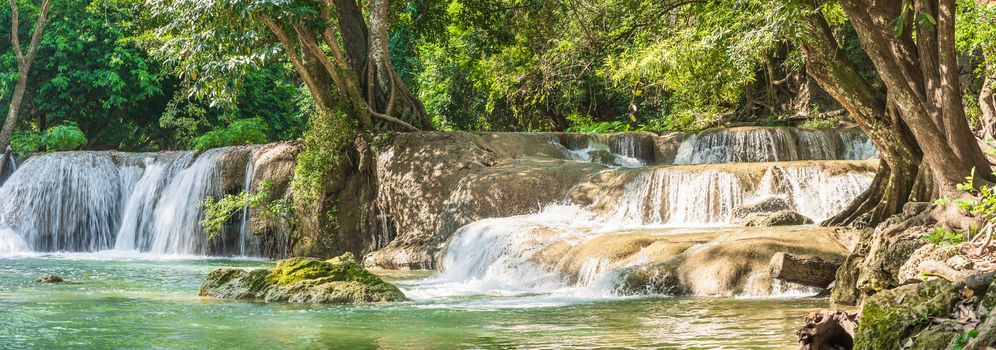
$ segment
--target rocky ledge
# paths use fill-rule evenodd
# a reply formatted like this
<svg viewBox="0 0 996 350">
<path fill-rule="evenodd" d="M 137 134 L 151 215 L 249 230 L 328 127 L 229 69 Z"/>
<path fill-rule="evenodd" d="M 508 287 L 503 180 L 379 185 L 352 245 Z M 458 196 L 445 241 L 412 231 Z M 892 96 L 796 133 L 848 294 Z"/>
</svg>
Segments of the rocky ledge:
<svg viewBox="0 0 996 350">
<path fill-rule="evenodd" d="M 352 254 L 348 253 L 341 256 L 324 261 L 312 258 L 293 258 L 279 261 L 274 269 L 247 270 L 227 268 L 216 269 L 209 274 L 200 289 L 200 296 L 228 299 L 255 300 L 271 302 L 320 303 L 344 304 L 390 302 L 408 300 L 398 288 L 361 267 Z"/>
</svg>

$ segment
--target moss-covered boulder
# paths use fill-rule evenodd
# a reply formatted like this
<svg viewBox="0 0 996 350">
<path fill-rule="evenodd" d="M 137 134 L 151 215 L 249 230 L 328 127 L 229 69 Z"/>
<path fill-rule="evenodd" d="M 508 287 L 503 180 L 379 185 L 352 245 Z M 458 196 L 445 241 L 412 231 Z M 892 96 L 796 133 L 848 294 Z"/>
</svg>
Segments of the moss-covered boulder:
<svg viewBox="0 0 996 350">
<path fill-rule="evenodd" d="M 245 270 L 226 268 L 217 269 L 211 272 L 201 286 L 199 295 L 227 299 L 259 300 L 269 302 L 324 303 L 346 304 L 403 301 L 407 299 L 398 288 L 384 281 L 361 266 L 352 254 L 347 254 L 324 261 L 312 258 L 293 258 L 279 261 L 274 269 Z"/>
<path fill-rule="evenodd" d="M 939 349 L 946 348 L 951 339 L 959 333 L 944 324 L 934 324 L 934 320 L 949 317 L 955 305 L 960 299 L 960 294 L 954 286 L 944 280 L 934 280 L 929 282 L 907 285 L 877 293 L 865 301 L 855 336 L 856 340 L 854 349 Z"/>
</svg>

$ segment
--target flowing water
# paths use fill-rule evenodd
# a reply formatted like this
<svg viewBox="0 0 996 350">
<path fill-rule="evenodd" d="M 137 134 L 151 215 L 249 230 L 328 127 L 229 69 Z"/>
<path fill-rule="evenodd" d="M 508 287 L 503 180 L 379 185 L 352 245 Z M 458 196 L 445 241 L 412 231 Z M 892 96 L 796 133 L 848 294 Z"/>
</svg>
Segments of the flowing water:
<svg viewBox="0 0 996 350">
<path fill-rule="evenodd" d="M 561 299 L 541 296 L 510 297 L 482 295 L 420 298 L 400 304 L 364 306 L 333 306 L 273 304 L 203 299 L 196 297 L 201 278 L 215 267 L 268 267 L 272 262 L 214 259 L 178 259 L 143 255 L 60 254 L 45 256 L 35 255 L 0 259 L 0 349 L 100 349 L 123 348 L 218 349 L 330 348 L 348 349 L 569 348 L 598 348 L 613 347 L 694 349 L 735 348 L 794 349 L 794 331 L 805 314 L 826 302 L 822 299 L 670 298 L 666 297 Z M 419 283 L 420 274 L 391 273 L 386 276 L 406 290 Z M 57 273 L 70 282 L 56 285 L 36 285 L 33 278 L 43 273 Z"/>
<path fill-rule="evenodd" d="M 735 210 L 745 205 L 773 199 L 817 222 L 839 211 L 871 182 L 875 153 L 866 136 L 855 130 L 806 130 L 787 128 L 740 128 L 662 139 L 643 133 L 548 136 L 566 161 L 594 162 L 609 166 L 574 185 L 562 201 L 550 203 L 531 214 L 479 220 L 454 231 L 439 253 L 438 273 L 381 272 L 414 300 L 405 303 L 368 306 L 324 306 L 269 304 L 201 299 L 196 296 L 201 279 L 215 267 L 267 267 L 273 264 L 262 260 L 232 260 L 207 256 L 261 256 L 259 238 L 252 235 L 248 208 L 243 209 L 223 243 L 208 241 L 199 223 L 204 217 L 197 204 L 207 197 L 223 194 L 219 160 L 232 149 L 144 154 L 109 152 L 70 152 L 36 156 L 23 163 L 0 188 L 0 349 L 13 348 L 246 348 L 482 348 L 634 347 L 651 348 L 786 348 L 794 346 L 794 332 L 803 314 L 825 302 L 808 297 L 815 290 L 774 282 L 755 266 L 746 279 L 722 278 L 707 267 L 692 271 L 691 297 L 669 297 L 648 285 L 644 294 L 623 291 L 627 271 L 680 255 L 692 262 L 698 253 L 732 242 L 795 239 L 794 244 L 831 246 L 818 228 L 746 230 L 736 228 Z M 37 285 L 32 280 L 44 273 L 56 273 L 71 282 L 57 285 Z M 244 192 L 253 188 L 254 159 L 249 155 L 241 185 Z M 754 264 L 739 257 L 730 263 Z M 381 216 L 382 226 L 394 225 Z"/>
</svg>

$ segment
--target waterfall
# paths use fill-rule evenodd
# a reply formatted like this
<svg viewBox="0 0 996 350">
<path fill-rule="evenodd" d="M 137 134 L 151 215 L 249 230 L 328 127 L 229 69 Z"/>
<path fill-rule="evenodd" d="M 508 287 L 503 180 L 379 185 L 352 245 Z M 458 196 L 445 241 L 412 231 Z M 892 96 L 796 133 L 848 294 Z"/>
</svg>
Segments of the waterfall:
<svg viewBox="0 0 996 350">
<path fill-rule="evenodd" d="M 118 169 L 109 153 L 97 152 L 70 152 L 43 155 L 30 159 L 0 187 L 0 229 L 14 231 L 31 251 L 94 251 L 112 248 L 121 213 L 121 182 Z"/>
<path fill-rule="evenodd" d="M 259 254 L 259 239 L 252 237 L 250 217 L 250 210 L 249 206 L 244 206 L 241 212 L 241 219 L 239 227 L 239 255 L 244 256 L 253 256 Z M 253 189 L 252 181 L 254 173 L 254 168 L 253 153 L 249 152 L 243 183 L 243 193 L 252 193 Z"/>
<path fill-rule="evenodd" d="M 692 135 L 683 141 L 678 149 L 674 163 L 679 164 L 769 162 L 805 160 L 860 160 L 876 157 L 877 153 L 866 135 L 857 129 L 839 129 L 812 130 L 792 128 L 764 128 L 748 127 L 706 131 Z"/>
<path fill-rule="evenodd" d="M 70 152 L 45 154 L 31 158 L 0 187 L 0 253 L 25 252 L 93 252 L 111 249 L 168 254 L 208 254 L 214 252 L 200 225 L 203 216 L 199 203 L 208 196 L 220 196 L 220 176 L 217 159 L 231 149 L 224 148 L 209 150 L 197 156 L 192 152 L 169 152 L 149 154 L 131 154 L 112 152 Z M 258 244 L 244 242 L 237 254 L 258 257 Z M 240 228 L 239 240 L 252 241 L 245 220 Z M 247 164 L 246 186 L 251 186 L 252 164 Z"/>
<path fill-rule="evenodd" d="M 217 164 L 218 158 L 226 149 L 211 149 L 202 154 L 188 167 L 179 172 L 163 191 L 154 211 L 149 251 L 161 254 L 207 254 L 207 238 L 199 222 L 204 218 L 198 204 L 209 195 L 220 196 L 220 176 Z"/>
<path fill-rule="evenodd" d="M 644 166 L 649 155 L 644 151 L 639 139 L 632 133 L 619 133 L 617 134 L 604 134 L 574 135 L 568 139 L 565 146 L 568 150 L 569 156 L 573 159 L 613 166 L 632 167 L 639 167 Z"/>
</svg>

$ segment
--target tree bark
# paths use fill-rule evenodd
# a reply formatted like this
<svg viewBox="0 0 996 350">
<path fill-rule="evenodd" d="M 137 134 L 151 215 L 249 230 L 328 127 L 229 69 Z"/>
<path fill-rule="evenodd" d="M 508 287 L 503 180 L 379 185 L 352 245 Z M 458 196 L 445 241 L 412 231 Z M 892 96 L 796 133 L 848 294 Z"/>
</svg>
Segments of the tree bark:
<svg viewBox="0 0 996 350">
<path fill-rule="evenodd" d="M 894 103 L 902 119 L 908 127 L 923 151 L 923 159 L 929 166 L 938 195 L 956 195 L 955 185 L 963 181 L 973 167 L 980 176 L 988 177 L 991 172 L 989 165 L 979 160 L 985 158 L 971 133 L 963 114 L 954 110 L 960 102 L 960 92 L 950 79 L 951 75 L 957 76 L 956 63 L 940 60 L 944 55 L 953 54 L 953 40 L 947 40 L 947 33 L 953 33 L 953 20 L 944 19 L 943 1 L 938 6 L 938 63 L 942 91 L 955 91 L 951 96 L 942 96 L 940 107 L 932 101 L 926 88 L 924 73 L 918 60 L 917 49 L 913 43 L 911 31 L 913 14 L 901 17 L 903 1 L 870 1 L 842 0 L 840 4 L 856 29 L 859 39 L 872 61 L 889 92 L 890 102 Z M 905 18 L 909 23 L 904 24 L 904 29 L 896 36 L 895 21 L 899 18 Z M 931 115 L 930 110 L 941 110 L 940 121 Z M 965 135 L 970 135 L 971 144 L 966 144 Z M 926 72 L 929 77 L 934 72 Z"/>
<path fill-rule="evenodd" d="M 902 132 L 901 122 L 890 109 L 887 95 L 884 91 L 875 88 L 864 78 L 838 45 L 824 17 L 818 11 L 805 15 L 803 37 L 800 47 L 805 55 L 807 74 L 845 108 L 877 147 L 882 161 L 871 186 L 842 212 L 821 224 L 826 225 L 843 225 L 851 223 L 866 215 L 866 224 L 874 225 L 894 214 L 899 213 L 913 191 L 920 161 L 920 150 L 914 140 Z"/>
<path fill-rule="evenodd" d="M 18 122 L 31 66 L 34 60 L 35 56 L 47 18 L 50 0 L 43 0 L 32 34 L 27 53 L 23 52 L 20 47 L 20 41 L 18 36 L 19 26 L 19 15 L 16 0 L 9 0 L 12 14 L 11 23 L 11 40 L 18 66 L 18 79 L 12 97 L 7 116 L 0 134 L 0 153 L 7 154 L 6 150 L 9 146 L 11 137 Z M 0 173 L 3 173 L 7 163 L 6 159 L 0 159 Z"/>
</svg>

